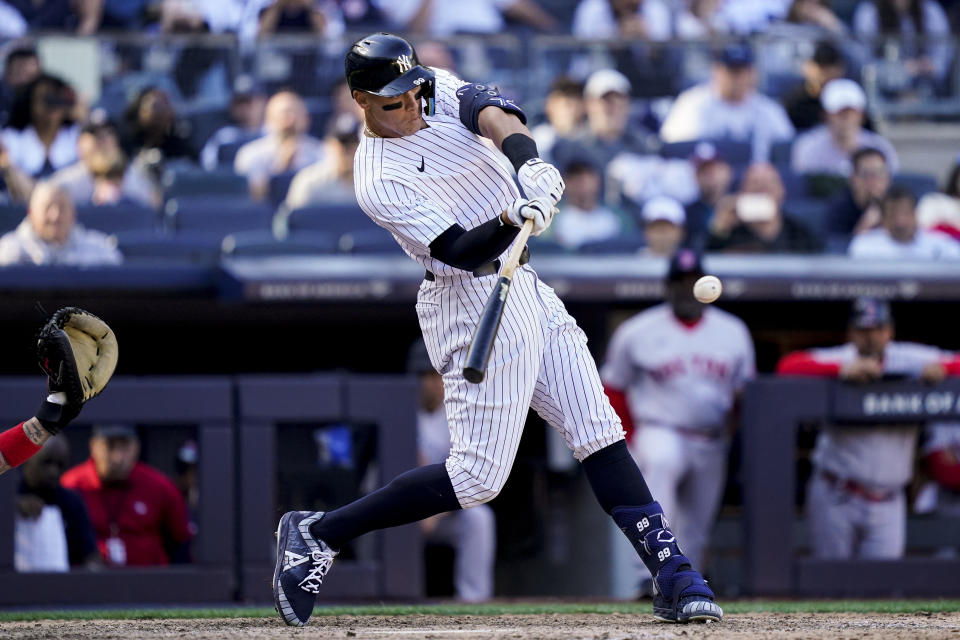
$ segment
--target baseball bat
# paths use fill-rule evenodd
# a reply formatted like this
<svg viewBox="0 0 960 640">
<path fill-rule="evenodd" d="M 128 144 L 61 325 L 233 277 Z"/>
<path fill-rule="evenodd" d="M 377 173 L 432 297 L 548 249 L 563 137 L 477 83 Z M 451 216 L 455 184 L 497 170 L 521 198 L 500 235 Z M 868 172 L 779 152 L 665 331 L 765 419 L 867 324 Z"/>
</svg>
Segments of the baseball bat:
<svg viewBox="0 0 960 640">
<path fill-rule="evenodd" d="M 466 363 L 463 370 L 464 378 L 469 382 L 477 384 L 483 381 L 498 330 L 514 273 L 519 264 L 520 257 L 533 228 L 533 219 L 526 219 L 501 270 L 499 279 L 485 305 L 474 332 L 467 355 Z"/>
</svg>

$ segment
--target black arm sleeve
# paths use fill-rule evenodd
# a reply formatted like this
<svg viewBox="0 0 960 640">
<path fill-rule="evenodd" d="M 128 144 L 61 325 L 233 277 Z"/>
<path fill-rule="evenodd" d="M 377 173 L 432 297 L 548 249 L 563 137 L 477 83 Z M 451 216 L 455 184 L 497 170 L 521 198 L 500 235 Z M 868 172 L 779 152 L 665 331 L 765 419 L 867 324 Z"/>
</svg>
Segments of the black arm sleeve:
<svg viewBox="0 0 960 640">
<path fill-rule="evenodd" d="M 507 248 L 519 232 L 519 228 L 502 224 L 498 218 L 494 218 L 468 231 L 464 230 L 459 224 L 452 225 L 429 245 L 430 256 L 456 268 L 471 271 L 493 260 Z"/>
</svg>

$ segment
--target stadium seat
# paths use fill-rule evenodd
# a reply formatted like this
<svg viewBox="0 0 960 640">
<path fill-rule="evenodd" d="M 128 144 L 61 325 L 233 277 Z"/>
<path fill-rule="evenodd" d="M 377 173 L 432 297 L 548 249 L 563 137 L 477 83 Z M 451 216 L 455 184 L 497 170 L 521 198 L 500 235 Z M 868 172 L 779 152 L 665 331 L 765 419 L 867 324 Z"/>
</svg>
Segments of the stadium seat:
<svg viewBox="0 0 960 640">
<path fill-rule="evenodd" d="M 0 206 L 0 235 L 16 228 L 26 216 L 26 206 L 17 204 L 5 204 Z"/>
<path fill-rule="evenodd" d="M 784 215 L 790 217 L 804 225 L 819 238 L 826 238 L 827 217 L 829 212 L 829 204 L 824 200 L 809 198 L 801 198 L 788 201 L 784 204 Z"/>
<path fill-rule="evenodd" d="M 577 253 L 588 254 L 631 254 L 636 252 L 644 246 L 644 242 L 642 234 L 638 233 L 625 233 L 605 240 L 589 242 L 582 245 L 576 249 Z"/>
<path fill-rule="evenodd" d="M 188 114 L 184 114 L 191 126 L 190 133 L 190 140 L 195 149 L 201 149 L 215 131 L 230 123 L 229 115 L 226 109 L 218 108 L 211 109 L 196 110 Z"/>
<path fill-rule="evenodd" d="M 787 165 L 777 167 L 780 173 L 781 179 L 784 185 L 786 200 L 801 199 L 809 197 L 807 186 L 807 180 L 806 176 L 794 172 Z"/>
<path fill-rule="evenodd" d="M 179 167 L 165 171 L 162 180 L 164 195 L 166 199 L 198 195 L 220 195 L 243 196 L 248 195 L 248 183 L 245 177 L 234 174 L 232 169 L 209 172 L 196 167 Z"/>
<path fill-rule="evenodd" d="M 278 213 L 285 219 L 288 230 L 312 230 L 329 232 L 340 236 L 348 232 L 379 229 L 371 219 L 356 205 L 328 205 L 324 206 L 312 206 L 299 208 L 286 212 Z"/>
<path fill-rule="evenodd" d="M 288 171 L 270 177 L 269 184 L 268 200 L 275 207 L 280 205 L 285 199 L 290 186 L 297 171 Z"/>
<path fill-rule="evenodd" d="M 383 229 L 362 230 L 345 233 L 340 237 L 338 245 L 340 250 L 347 253 L 362 254 L 405 255 L 401 247 L 389 232 Z"/>
<path fill-rule="evenodd" d="M 270 230 L 274 211 L 267 205 L 254 202 L 245 197 L 201 196 L 179 197 L 166 202 L 164 213 L 167 229 L 179 233 L 185 231 L 213 231 L 225 235 L 231 232 L 253 230 Z"/>
<path fill-rule="evenodd" d="M 309 231 L 294 232 L 282 239 L 278 239 L 269 231 L 245 231 L 231 234 L 222 239 L 221 252 L 224 257 L 255 257 L 309 255 L 319 255 L 335 253 L 337 249 L 337 237 L 328 233 Z"/>
<path fill-rule="evenodd" d="M 750 143 L 730 140 L 698 140 L 666 143 L 660 148 L 660 155 L 665 158 L 686 159 L 692 155 L 696 146 L 702 142 L 708 142 L 714 145 L 719 153 L 732 165 L 739 166 L 748 165 L 752 157 L 752 147 Z"/>
<path fill-rule="evenodd" d="M 527 242 L 531 255 L 552 255 L 569 253 L 564 246 L 553 240 L 536 237 L 531 237 Z"/>
<path fill-rule="evenodd" d="M 218 164 L 224 169 L 232 172 L 235 158 L 240 148 L 245 144 L 255 139 L 260 136 L 254 135 L 247 135 L 236 141 L 219 145 L 217 160 Z"/>
<path fill-rule="evenodd" d="M 938 186 L 936 178 L 930 174 L 920 173 L 902 172 L 897 174 L 893 178 L 893 184 L 900 185 L 905 187 L 911 190 L 917 199 L 929 193 L 938 191 Z"/>
<path fill-rule="evenodd" d="M 175 235 L 165 235 L 154 232 L 138 231 L 115 233 L 118 248 L 123 255 L 126 263 L 139 262 L 176 261 L 204 265 L 212 265 L 218 263 L 223 235 L 218 233 L 187 233 Z"/>
<path fill-rule="evenodd" d="M 159 226 L 160 219 L 156 211 L 133 203 L 123 203 L 115 205 L 103 206 L 86 205 L 77 207 L 77 221 L 85 227 L 110 234 L 121 232 L 141 230 L 148 231 L 155 231 Z"/>
<path fill-rule="evenodd" d="M 785 141 L 776 142 L 771 145 L 769 159 L 771 163 L 778 167 L 781 171 L 785 168 L 791 166 L 793 140 Z"/>
</svg>

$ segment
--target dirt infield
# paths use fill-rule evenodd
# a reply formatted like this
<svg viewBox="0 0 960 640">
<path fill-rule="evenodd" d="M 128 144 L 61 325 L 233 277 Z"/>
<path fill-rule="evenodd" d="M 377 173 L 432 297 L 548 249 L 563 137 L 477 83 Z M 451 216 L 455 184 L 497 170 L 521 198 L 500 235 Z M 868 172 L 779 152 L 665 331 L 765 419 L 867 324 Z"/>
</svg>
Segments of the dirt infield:
<svg viewBox="0 0 960 640">
<path fill-rule="evenodd" d="M 340 616 L 316 617 L 307 628 L 287 628 L 277 619 L 117 620 L 92 621 L 88 620 L 18 622 L 0 623 L 0 637 L 35 640 L 124 640 L 128 639 L 237 640 L 294 640 L 426 638 L 431 639 L 561 640 L 694 639 L 788 639 L 833 638 L 874 640 L 884 638 L 960 639 L 960 613 L 874 614 L 731 614 L 720 624 L 674 625 L 654 622 L 650 616 L 629 614 L 458 616 L 415 615 L 399 616 Z"/>
</svg>

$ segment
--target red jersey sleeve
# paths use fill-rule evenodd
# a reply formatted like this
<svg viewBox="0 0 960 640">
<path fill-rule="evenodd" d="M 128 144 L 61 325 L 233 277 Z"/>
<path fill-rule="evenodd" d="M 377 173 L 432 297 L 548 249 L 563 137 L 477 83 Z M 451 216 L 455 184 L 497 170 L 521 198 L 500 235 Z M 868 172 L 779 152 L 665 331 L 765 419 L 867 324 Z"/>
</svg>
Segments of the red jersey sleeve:
<svg viewBox="0 0 960 640">
<path fill-rule="evenodd" d="M 838 377 L 841 370 L 841 364 L 816 360 L 808 351 L 798 351 L 785 355 L 778 363 L 776 369 L 777 374 L 784 375 L 795 375 L 829 377 Z"/>
<path fill-rule="evenodd" d="M 960 375 L 960 354 L 955 354 L 952 358 L 941 362 L 942 363 L 948 375 Z"/>
<path fill-rule="evenodd" d="M 630 414 L 625 391 L 613 388 L 609 385 L 604 385 L 604 389 L 612 407 L 620 418 L 625 432 L 627 441 L 629 441 L 635 428 Z"/>
</svg>

